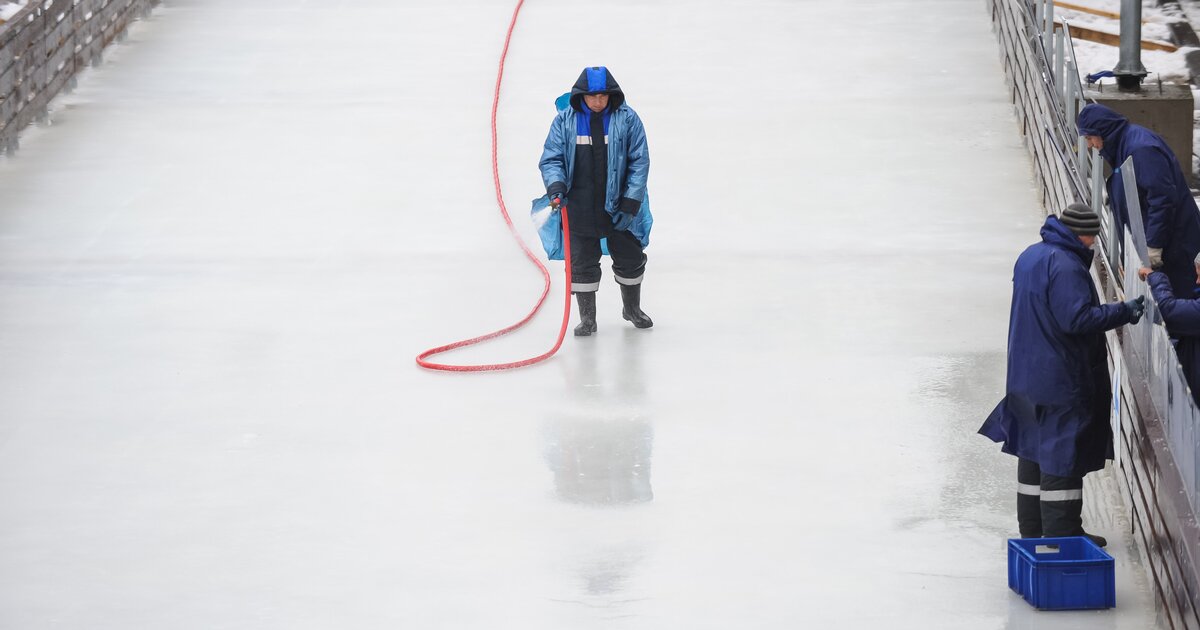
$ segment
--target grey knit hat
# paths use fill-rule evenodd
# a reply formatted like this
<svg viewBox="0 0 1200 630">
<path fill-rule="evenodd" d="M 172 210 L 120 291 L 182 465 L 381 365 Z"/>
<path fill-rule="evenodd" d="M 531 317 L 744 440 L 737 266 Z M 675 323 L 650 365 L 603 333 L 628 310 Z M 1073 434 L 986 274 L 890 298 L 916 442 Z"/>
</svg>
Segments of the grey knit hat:
<svg viewBox="0 0 1200 630">
<path fill-rule="evenodd" d="M 1099 216 L 1087 205 L 1080 203 L 1072 203 L 1062 212 L 1060 218 L 1061 222 L 1079 236 L 1097 236 L 1101 226 Z"/>
</svg>

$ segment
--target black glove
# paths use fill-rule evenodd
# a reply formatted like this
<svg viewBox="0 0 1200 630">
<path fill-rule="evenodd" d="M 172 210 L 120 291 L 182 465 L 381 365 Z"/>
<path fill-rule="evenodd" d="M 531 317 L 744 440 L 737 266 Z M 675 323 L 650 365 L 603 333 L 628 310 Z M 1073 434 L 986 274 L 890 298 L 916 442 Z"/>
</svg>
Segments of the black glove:
<svg viewBox="0 0 1200 630">
<path fill-rule="evenodd" d="M 635 218 L 631 215 L 623 212 L 616 212 L 613 217 L 614 229 L 618 231 L 628 231 L 632 226 Z"/>
<path fill-rule="evenodd" d="M 1145 296 L 1140 296 L 1133 300 L 1129 300 L 1122 303 L 1124 307 L 1130 315 L 1130 324 L 1136 324 L 1140 321 L 1145 309 Z"/>
<path fill-rule="evenodd" d="M 553 182 L 547 189 L 547 194 L 552 208 L 557 209 L 563 202 L 563 198 L 565 197 L 566 187 L 562 182 Z"/>
<path fill-rule="evenodd" d="M 642 202 L 638 200 L 626 197 L 622 197 L 619 205 L 618 210 L 631 216 L 636 216 L 640 210 L 641 204 Z"/>
</svg>

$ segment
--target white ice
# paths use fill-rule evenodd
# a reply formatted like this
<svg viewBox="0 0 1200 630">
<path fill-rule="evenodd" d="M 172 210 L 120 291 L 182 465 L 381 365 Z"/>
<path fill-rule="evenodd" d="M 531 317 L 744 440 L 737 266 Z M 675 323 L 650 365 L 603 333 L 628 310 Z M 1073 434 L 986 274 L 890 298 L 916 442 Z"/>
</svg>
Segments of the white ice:
<svg viewBox="0 0 1200 630">
<path fill-rule="evenodd" d="M 642 304 L 657 326 L 639 332 L 620 319 L 618 290 L 605 269 L 597 337 L 567 342 L 551 362 L 519 371 L 475 376 L 427 372 L 413 365 L 419 350 L 502 327 L 522 317 L 540 292 L 540 278 L 500 222 L 490 176 L 489 119 L 496 63 L 513 2 L 167 0 L 53 109 L 51 124 L 29 130 L 16 157 L 0 163 L 0 628 L 315 628 L 693 628 L 1149 628 L 1153 604 L 1123 517 L 1102 500 L 1111 482 L 1089 484 L 1088 527 L 1108 537 L 1119 568 L 1116 611 L 1039 614 L 1006 587 L 1005 539 L 1015 535 L 1015 463 L 974 431 L 1001 395 L 1012 260 L 1036 237 L 1042 214 L 982 2 L 527 1 L 513 40 L 499 116 L 500 164 L 508 210 L 537 250 L 528 201 L 544 192 L 535 166 L 559 96 L 586 65 L 608 64 L 648 128 L 655 227 Z M 443 358 L 465 362 L 509 360 L 544 352 L 558 329 L 562 290 L 558 263 L 550 311 L 510 339 Z"/>
</svg>

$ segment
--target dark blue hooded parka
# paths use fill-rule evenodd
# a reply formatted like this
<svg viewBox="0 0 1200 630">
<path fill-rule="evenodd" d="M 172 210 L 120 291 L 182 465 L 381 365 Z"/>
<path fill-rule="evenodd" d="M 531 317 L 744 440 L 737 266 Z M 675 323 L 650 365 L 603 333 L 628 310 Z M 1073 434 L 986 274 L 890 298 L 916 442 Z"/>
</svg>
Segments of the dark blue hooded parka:
<svg viewBox="0 0 1200 630">
<path fill-rule="evenodd" d="M 1102 468 L 1106 459 L 1112 458 L 1112 437 L 1109 421 L 1111 395 L 1104 332 L 1130 322 L 1129 311 L 1120 303 L 1100 305 L 1089 271 L 1094 254 L 1056 216 L 1049 216 L 1041 230 L 1042 241 L 1027 248 L 1015 263 L 1009 333 L 1006 395 L 978 431 L 994 441 L 1003 443 L 1002 451 L 1037 463 L 1044 473 L 1061 477 L 1077 477 Z"/>
<path fill-rule="evenodd" d="M 1164 273 L 1154 272 L 1147 279 L 1155 301 L 1158 306 L 1170 335 L 1176 338 L 1175 349 L 1194 400 L 1200 406 L 1200 326 L 1200 299 L 1176 298 L 1168 278 Z"/>
<path fill-rule="evenodd" d="M 1119 167 L 1132 155 L 1136 172 L 1138 193 L 1148 247 L 1163 249 L 1163 271 L 1169 276 L 1175 295 L 1190 296 L 1195 288 L 1196 278 L 1194 259 L 1200 251 L 1200 214 L 1175 155 L 1160 137 L 1144 127 L 1131 123 L 1122 115 L 1105 106 L 1093 103 L 1085 106 L 1078 115 L 1078 127 L 1080 135 L 1093 135 L 1103 138 L 1102 155 L 1114 171 L 1108 182 L 1109 199 L 1120 226 L 1128 226 L 1128 212 L 1123 184 Z"/>
</svg>

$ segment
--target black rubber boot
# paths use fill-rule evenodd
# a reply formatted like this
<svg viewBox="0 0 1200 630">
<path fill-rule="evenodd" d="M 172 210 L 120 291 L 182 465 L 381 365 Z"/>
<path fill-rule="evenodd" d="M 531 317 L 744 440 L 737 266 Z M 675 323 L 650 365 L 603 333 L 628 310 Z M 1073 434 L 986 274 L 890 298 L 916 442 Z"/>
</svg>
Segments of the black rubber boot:
<svg viewBox="0 0 1200 630">
<path fill-rule="evenodd" d="M 580 319 L 580 323 L 574 328 L 574 336 L 589 336 L 597 331 L 596 314 L 596 292 L 577 292 L 575 294 L 577 301 Z"/>
<path fill-rule="evenodd" d="M 623 304 L 623 318 L 633 323 L 636 328 L 643 329 L 652 327 L 653 323 L 649 316 L 644 313 L 640 308 L 640 295 L 641 285 L 626 285 L 622 284 L 620 287 Z"/>
<path fill-rule="evenodd" d="M 1020 534 L 1021 538 L 1042 538 L 1042 528 L 1040 492 L 1041 474 L 1039 465 L 1031 460 L 1019 459 L 1017 471 L 1018 490 L 1017 499 L 1017 516 Z"/>
<path fill-rule="evenodd" d="M 1049 538 L 1086 535 L 1082 526 L 1083 490 L 1083 477 L 1063 477 L 1053 476 L 1042 470 L 1040 488 L 1040 505 L 1042 532 L 1044 537 Z"/>
</svg>

